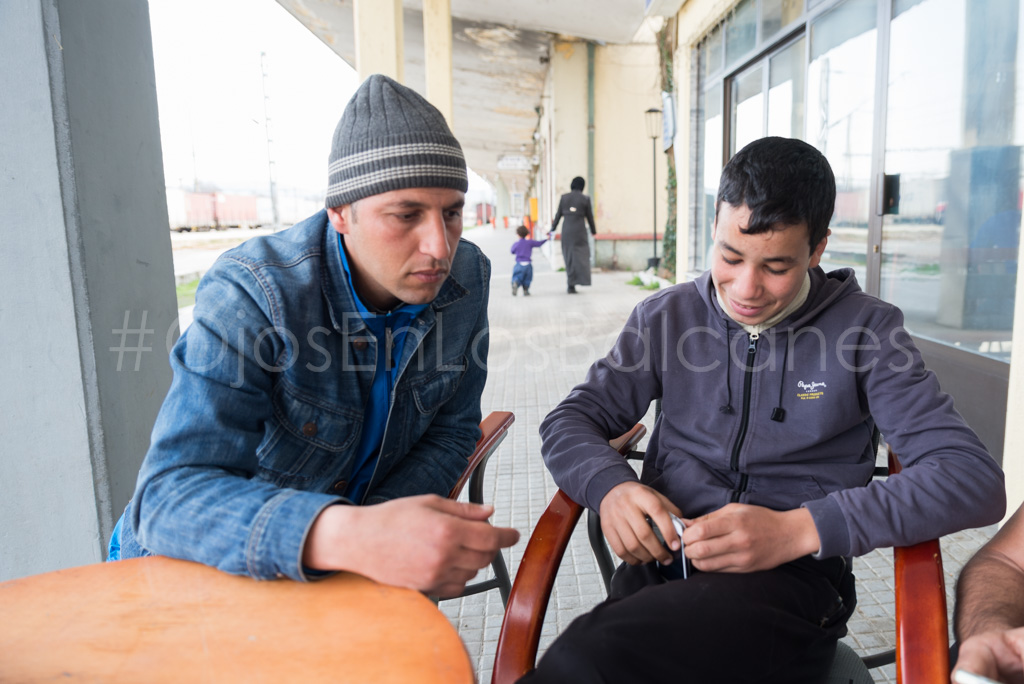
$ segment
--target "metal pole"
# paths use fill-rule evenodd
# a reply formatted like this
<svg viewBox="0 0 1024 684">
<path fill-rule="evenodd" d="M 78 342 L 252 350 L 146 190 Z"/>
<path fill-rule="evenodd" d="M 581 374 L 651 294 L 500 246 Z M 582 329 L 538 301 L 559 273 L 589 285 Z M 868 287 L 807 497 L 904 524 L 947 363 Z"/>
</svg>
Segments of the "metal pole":
<svg viewBox="0 0 1024 684">
<path fill-rule="evenodd" d="M 271 128 L 271 121 L 269 111 L 269 96 L 267 90 L 267 80 L 266 53 L 261 51 L 260 55 L 261 61 L 262 82 L 264 101 L 265 129 L 268 159 L 269 190 L 272 210 L 273 231 L 277 232 L 280 222 L 280 218 L 277 194 L 275 164 L 273 154 Z"/>
<path fill-rule="evenodd" d="M 656 161 L 657 157 L 656 146 L 657 137 L 652 137 L 652 163 L 653 217 L 653 259 L 652 264 L 656 273 L 658 264 L 657 249 L 657 220 L 656 216 L 657 198 L 656 171 Z"/>
</svg>

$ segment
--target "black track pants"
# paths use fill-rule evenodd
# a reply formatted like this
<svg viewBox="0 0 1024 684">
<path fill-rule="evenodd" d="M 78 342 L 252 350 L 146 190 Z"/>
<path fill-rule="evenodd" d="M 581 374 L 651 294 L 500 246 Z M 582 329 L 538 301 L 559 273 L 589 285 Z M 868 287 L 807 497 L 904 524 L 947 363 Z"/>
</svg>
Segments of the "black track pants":
<svg viewBox="0 0 1024 684">
<path fill-rule="evenodd" d="M 813 684 L 824 681 L 834 656 L 836 641 L 846 633 L 845 624 L 856 603 L 854 579 L 843 557 L 817 561 L 808 556 L 769 571 L 741 574 L 696 572 L 689 579 L 664 582 L 655 566 L 620 566 L 613 579 L 611 597 L 575 621 L 550 646 L 534 672 L 521 679 L 520 683 L 651 682 Z"/>
</svg>

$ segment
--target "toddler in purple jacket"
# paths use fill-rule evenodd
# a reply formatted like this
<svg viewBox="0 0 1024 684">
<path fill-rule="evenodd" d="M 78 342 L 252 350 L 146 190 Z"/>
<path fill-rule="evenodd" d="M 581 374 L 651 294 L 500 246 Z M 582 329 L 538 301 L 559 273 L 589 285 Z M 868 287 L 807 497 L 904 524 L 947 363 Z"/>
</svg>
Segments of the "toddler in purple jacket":
<svg viewBox="0 0 1024 684">
<path fill-rule="evenodd" d="M 513 244 L 510 251 L 517 258 L 512 277 L 512 295 L 516 296 L 521 285 L 525 297 L 530 295 L 529 288 L 532 282 L 533 275 L 532 260 L 532 250 L 546 243 L 548 239 L 538 240 L 528 239 L 529 230 L 521 224 L 516 230 L 519 240 Z"/>
</svg>

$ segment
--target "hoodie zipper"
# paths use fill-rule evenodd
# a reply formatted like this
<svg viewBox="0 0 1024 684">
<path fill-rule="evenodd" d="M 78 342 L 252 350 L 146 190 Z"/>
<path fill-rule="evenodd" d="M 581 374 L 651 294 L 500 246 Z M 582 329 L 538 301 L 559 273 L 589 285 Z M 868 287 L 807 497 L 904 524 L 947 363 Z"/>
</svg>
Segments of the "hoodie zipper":
<svg viewBox="0 0 1024 684">
<path fill-rule="evenodd" d="M 750 399 L 750 392 L 752 381 L 752 371 L 757 349 L 758 333 L 750 333 L 744 374 L 742 408 L 740 428 L 733 446 L 730 463 L 730 468 L 735 472 L 739 472 L 739 456 L 745 437 L 749 421 Z M 747 473 L 742 473 L 738 487 L 732 492 L 731 502 L 737 502 L 747 486 L 748 478 Z"/>
</svg>

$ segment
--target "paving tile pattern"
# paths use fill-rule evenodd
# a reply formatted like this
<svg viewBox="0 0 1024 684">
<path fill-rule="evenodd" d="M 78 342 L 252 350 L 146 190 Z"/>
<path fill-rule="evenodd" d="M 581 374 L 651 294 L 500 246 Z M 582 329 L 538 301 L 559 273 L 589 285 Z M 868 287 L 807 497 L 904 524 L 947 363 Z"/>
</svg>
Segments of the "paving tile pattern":
<svg viewBox="0 0 1024 684">
<path fill-rule="evenodd" d="M 524 535 L 519 543 L 504 553 L 513 578 L 530 532 L 557 489 L 540 458 L 539 424 L 545 415 L 582 379 L 591 362 L 606 353 L 633 307 L 650 293 L 627 283 L 632 274 L 621 272 L 594 272 L 592 287 L 580 287 L 578 295 L 566 295 L 564 273 L 553 272 L 537 249 L 534 253 L 535 276 L 530 297 L 512 296 L 510 285 L 512 263 L 509 248 L 515 238 L 512 230 L 481 227 L 466 232 L 465 237 L 481 246 L 493 262 L 489 313 L 491 329 L 490 371 L 483 397 L 483 411 L 512 410 L 517 418 L 507 439 L 491 460 L 485 479 L 485 500 L 495 504 L 494 524 L 517 527 Z M 862 654 L 893 648 L 895 637 L 891 550 L 877 550 L 853 561 L 858 583 L 858 608 L 845 641 Z M 541 653 L 570 622 L 605 598 L 604 586 L 587 538 L 585 520 L 581 520 L 561 565 L 545 619 L 540 645 Z M 504 610 L 497 591 L 492 591 L 458 600 L 441 601 L 440 608 L 460 633 L 476 668 L 479 683 L 488 684 Z M 952 611 L 954 580 L 961 566 L 995 532 L 995 526 L 954 534 L 942 540 L 948 606 Z M 896 682 L 893 665 L 872 671 L 876 682 Z M 650 428 L 654 426 L 651 412 L 642 420 Z"/>
</svg>

